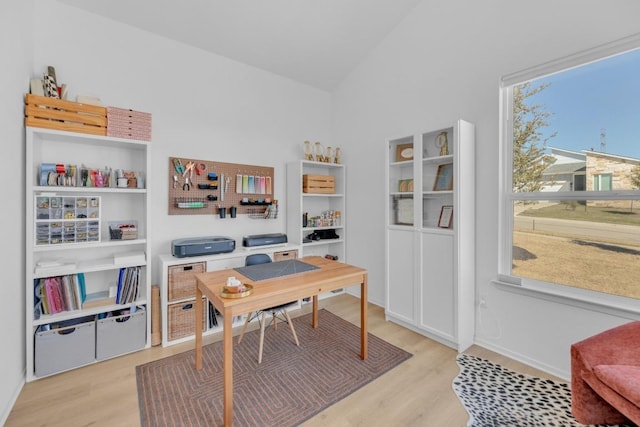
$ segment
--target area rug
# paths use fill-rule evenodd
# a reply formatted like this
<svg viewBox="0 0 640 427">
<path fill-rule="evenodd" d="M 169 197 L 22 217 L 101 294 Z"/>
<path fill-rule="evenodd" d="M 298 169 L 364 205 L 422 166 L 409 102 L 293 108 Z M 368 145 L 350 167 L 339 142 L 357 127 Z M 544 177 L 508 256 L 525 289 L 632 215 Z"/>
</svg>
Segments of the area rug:
<svg viewBox="0 0 640 427">
<path fill-rule="evenodd" d="M 234 336 L 234 426 L 296 426 L 410 358 L 411 354 L 369 333 L 368 360 L 360 360 L 360 328 L 323 309 L 319 311 L 319 328 L 311 328 L 311 314 L 293 319 L 300 346 L 296 346 L 288 327 L 282 323 L 276 330 L 270 328 L 266 330 L 262 364 L 257 364 L 259 330 L 246 333 L 240 345 Z M 203 347 L 203 369 L 196 372 L 194 349 L 136 367 L 139 406 L 142 426 L 223 426 L 222 342 L 216 342 Z"/>
<path fill-rule="evenodd" d="M 461 354 L 456 359 L 461 371 L 452 384 L 454 390 L 470 417 L 467 427 L 499 427 L 560 426 L 564 427 L 583 426 L 571 415 L 571 387 L 566 383 L 531 376 L 515 372 L 476 356 Z"/>
</svg>

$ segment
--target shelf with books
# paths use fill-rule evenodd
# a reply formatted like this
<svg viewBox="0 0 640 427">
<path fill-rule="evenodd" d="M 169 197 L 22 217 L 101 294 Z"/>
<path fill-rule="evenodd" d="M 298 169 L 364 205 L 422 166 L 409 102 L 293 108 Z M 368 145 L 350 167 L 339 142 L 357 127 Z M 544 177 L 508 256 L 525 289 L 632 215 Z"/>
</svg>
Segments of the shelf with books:
<svg viewBox="0 0 640 427">
<path fill-rule="evenodd" d="M 42 331 L 52 330 L 61 323 L 72 324 L 91 316 L 98 318 L 138 310 L 144 310 L 145 336 L 150 337 L 150 316 L 146 316 L 151 290 L 150 260 L 145 256 L 150 250 L 146 232 L 149 217 L 147 184 L 142 180 L 132 187 L 116 188 L 111 176 L 117 175 L 116 170 L 135 171 L 136 176 L 146 177 L 150 169 L 149 142 L 32 127 L 26 127 L 26 134 L 26 243 L 26 337 L 27 381 L 38 379 L 61 371 L 36 369 L 36 360 L 44 360 L 40 351 L 48 351 L 45 342 L 66 339 L 55 335 L 42 336 Z M 83 277 L 85 289 L 81 292 L 77 289 L 65 289 L 73 297 L 53 311 L 43 310 L 41 305 L 43 296 L 35 291 L 41 282 L 61 280 L 66 277 Z M 133 284 L 128 293 L 130 297 L 120 305 L 108 298 L 112 288 L 117 285 L 119 272 L 123 267 L 138 271 L 134 293 Z M 109 224 L 126 218 L 128 224 L 136 224 L 136 238 L 128 240 L 110 240 Z M 118 336 L 116 332 L 110 339 L 115 348 L 131 348 L 117 344 Z M 151 346 L 148 337 L 141 346 L 136 344 L 136 349 Z M 123 334 L 121 340 L 130 340 L 129 334 Z M 111 175 L 97 176 L 108 169 Z M 82 180 L 70 180 L 71 173 Z M 72 336 L 75 331 L 71 327 L 67 333 Z M 137 322 L 142 321 L 139 314 Z"/>
</svg>

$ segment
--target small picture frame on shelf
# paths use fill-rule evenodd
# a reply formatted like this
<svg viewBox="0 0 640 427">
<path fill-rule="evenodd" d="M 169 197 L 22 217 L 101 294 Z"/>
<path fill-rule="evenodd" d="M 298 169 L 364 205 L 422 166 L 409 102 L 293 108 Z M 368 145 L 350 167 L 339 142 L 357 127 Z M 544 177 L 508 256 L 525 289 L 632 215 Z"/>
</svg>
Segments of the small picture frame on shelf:
<svg viewBox="0 0 640 427">
<path fill-rule="evenodd" d="M 413 225 L 413 198 L 409 197 L 407 198 L 403 197 L 395 198 L 395 224 L 400 225 Z"/>
<path fill-rule="evenodd" d="M 443 228 L 451 228 L 452 223 L 453 207 L 454 206 L 449 205 L 445 205 L 441 207 L 441 210 L 438 222 L 438 227 Z"/>
<path fill-rule="evenodd" d="M 395 161 L 398 162 L 413 160 L 413 143 L 406 143 L 404 144 L 398 144 L 396 147 L 396 157 Z"/>
<path fill-rule="evenodd" d="M 413 192 L 414 188 L 413 179 L 405 179 L 399 181 L 399 192 Z"/>
<path fill-rule="evenodd" d="M 449 191 L 453 189 L 453 163 L 444 164 L 438 165 L 438 168 L 434 184 L 433 191 Z"/>
</svg>

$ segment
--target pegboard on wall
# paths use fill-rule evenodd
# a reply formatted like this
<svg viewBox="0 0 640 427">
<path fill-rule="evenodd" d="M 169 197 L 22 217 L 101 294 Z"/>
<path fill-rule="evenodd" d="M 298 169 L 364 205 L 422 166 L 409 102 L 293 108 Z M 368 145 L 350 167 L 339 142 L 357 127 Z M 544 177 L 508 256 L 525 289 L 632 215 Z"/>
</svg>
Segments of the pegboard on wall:
<svg viewBox="0 0 640 427">
<path fill-rule="evenodd" d="M 235 207 L 237 214 L 248 214 L 253 217 L 265 217 L 265 211 L 271 208 L 273 202 L 274 168 L 261 166 L 216 162 L 204 160 L 169 157 L 169 190 L 168 211 L 169 215 L 220 215 L 220 207 L 225 207 L 228 215 L 231 207 Z M 270 218 L 276 217 L 272 212 Z"/>
</svg>

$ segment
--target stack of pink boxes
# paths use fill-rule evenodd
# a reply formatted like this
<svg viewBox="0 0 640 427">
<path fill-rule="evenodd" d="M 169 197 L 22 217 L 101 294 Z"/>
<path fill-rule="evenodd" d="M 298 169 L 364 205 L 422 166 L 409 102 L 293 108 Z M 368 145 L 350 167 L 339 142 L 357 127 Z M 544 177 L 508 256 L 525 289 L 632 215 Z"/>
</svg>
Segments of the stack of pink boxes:
<svg viewBox="0 0 640 427">
<path fill-rule="evenodd" d="M 107 107 L 107 136 L 134 139 L 138 140 L 151 141 L 151 114 L 132 110 L 113 107 Z"/>
</svg>

